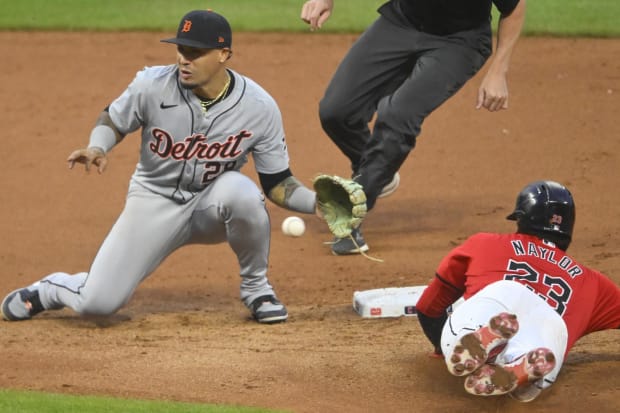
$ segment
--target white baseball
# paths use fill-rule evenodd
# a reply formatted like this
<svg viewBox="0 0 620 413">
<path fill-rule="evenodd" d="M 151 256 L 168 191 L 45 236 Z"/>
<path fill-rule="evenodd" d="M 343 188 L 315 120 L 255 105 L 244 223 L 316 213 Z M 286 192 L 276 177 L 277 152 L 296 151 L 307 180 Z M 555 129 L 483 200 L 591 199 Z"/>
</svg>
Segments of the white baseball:
<svg viewBox="0 0 620 413">
<path fill-rule="evenodd" d="M 299 237 L 303 235 L 305 231 L 305 224 L 302 218 L 295 216 L 290 216 L 285 219 L 282 223 L 282 232 L 286 235 L 294 237 Z"/>
</svg>

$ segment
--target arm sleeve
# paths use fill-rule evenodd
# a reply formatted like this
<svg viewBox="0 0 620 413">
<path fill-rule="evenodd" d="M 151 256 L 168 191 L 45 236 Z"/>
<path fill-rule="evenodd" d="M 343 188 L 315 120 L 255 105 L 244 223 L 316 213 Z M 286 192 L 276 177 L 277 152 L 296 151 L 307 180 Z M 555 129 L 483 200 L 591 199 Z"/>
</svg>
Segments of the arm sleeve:
<svg viewBox="0 0 620 413">
<path fill-rule="evenodd" d="M 447 312 L 438 317 L 430 317 L 419 311 L 418 310 L 417 316 L 422 329 L 424 333 L 434 347 L 435 354 L 440 355 L 442 354 L 441 345 L 441 340 L 442 330 L 445 323 L 447 319 Z"/>
<path fill-rule="evenodd" d="M 497 9 L 502 15 L 506 15 L 512 13 L 512 12 L 516 7 L 520 1 L 524 3 L 527 0 L 492 0 L 495 5 Z"/>
<path fill-rule="evenodd" d="M 416 304 L 416 310 L 419 322 L 426 336 L 433 345 L 435 349 L 435 354 L 442 354 L 441 350 L 440 341 L 443 327 L 447 319 L 447 309 L 453 303 L 462 295 L 461 291 L 443 279 L 437 274 L 434 280 L 429 284 Z"/>
<path fill-rule="evenodd" d="M 288 167 L 286 170 L 276 173 L 272 174 L 258 173 L 260 183 L 264 193 L 269 194 L 272 189 L 278 184 L 288 177 L 293 176 L 291 171 Z"/>
<path fill-rule="evenodd" d="M 416 310 L 423 313 L 428 316 L 433 317 L 438 317 L 444 314 L 451 305 L 462 296 L 463 291 L 454 286 L 437 274 L 436 274 L 435 278 L 427 287 L 422 294 L 416 305 Z"/>
<path fill-rule="evenodd" d="M 464 283 L 469 261 L 468 255 L 462 245 L 454 249 L 447 255 L 443 258 L 438 267 L 435 277 L 427 287 L 422 294 L 416 305 L 416 310 L 421 328 L 423 329 L 424 333 L 434 347 L 436 355 L 442 354 L 440 345 L 442 331 L 447 318 L 447 310 L 455 301 L 463 295 L 465 288 Z"/>
<path fill-rule="evenodd" d="M 143 123 L 143 93 L 148 87 L 147 77 L 144 70 L 137 73 L 136 76 L 124 92 L 107 107 L 111 119 L 118 130 L 122 135 L 126 135 L 139 129 Z"/>
<path fill-rule="evenodd" d="M 254 104 L 254 110 L 261 109 L 260 120 L 263 129 L 260 140 L 253 149 L 252 155 L 257 173 L 262 174 L 276 174 L 280 173 L 289 167 L 289 156 L 285 138 L 281 114 L 275 102 L 270 97 L 265 97 L 261 100 L 257 100 Z"/>
<path fill-rule="evenodd" d="M 595 272 L 598 279 L 598 291 L 595 308 L 591 317 L 591 322 L 587 332 L 601 331 L 607 329 L 620 329 L 620 288 L 612 281 L 607 277 L 599 272 Z"/>
<path fill-rule="evenodd" d="M 285 170 L 274 174 L 259 173 L 259 179 L 264 192 L 270 200 L 279 206 L 294 211 L 309 214 L 315 213 L 316 203 L 316 193 L 307 188 L 293 176 L 289 168 Z"/>
</svg>

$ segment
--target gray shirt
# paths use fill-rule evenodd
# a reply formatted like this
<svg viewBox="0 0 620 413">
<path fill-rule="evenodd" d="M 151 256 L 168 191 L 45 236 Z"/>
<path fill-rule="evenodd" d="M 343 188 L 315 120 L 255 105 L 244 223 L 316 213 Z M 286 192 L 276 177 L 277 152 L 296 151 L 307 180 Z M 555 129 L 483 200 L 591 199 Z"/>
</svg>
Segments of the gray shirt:
<svg viewBox="0 0 620 413">
<path fill-rule="evenodd" d="M 227 170 L 239 170 L 247 161 L 247 157 L 251 152 L 257 173 L 274 174 L 285 170 L 290 166 L 280 110 L 272 97 L 254 81 L 231 70 L 229 74 L 234 77 L 234 88 L 222 101 L 215 105 L 206 113 L 202 110 L 199 98 L 190 90 L 182 88 L 179 83 L 176 65 L 143 68 L 119 98 L 113 101 L 109 108 L 110 117 L 120 132 L 126 135 L 142 128 L 140 158 L 132 179 L 152 191 L 180 202 L 186 202 L 206 187 L 216 178 Z"/>
</svg>

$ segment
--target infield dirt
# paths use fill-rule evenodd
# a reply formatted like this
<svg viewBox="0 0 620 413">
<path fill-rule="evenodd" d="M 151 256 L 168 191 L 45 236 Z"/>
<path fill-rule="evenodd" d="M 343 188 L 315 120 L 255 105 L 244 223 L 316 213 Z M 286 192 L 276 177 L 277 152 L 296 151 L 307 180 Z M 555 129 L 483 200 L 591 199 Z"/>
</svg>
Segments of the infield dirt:
<svg viewBox="0 0 620 413">
<path fill-rule="evenodd" d="M 553 179 L 568 185 L 578 202 L 575 238 L 570 251 L 577 259 L 620 282 L 620 233 L 618 177 L 620 172 L 620 59 L 620 40 L 522 38 L 516 49 L 509 78 L 510 109 L 497 114 L 474 110 L 479 75 L 426 120 L 417 146 L 401 169 L 401 186 L 392 197 L 381 199 L 365 221 L 364 232 L 372 256 L 383 259 L 382 263 L 359 257 L 334 257 L 325 243 L 332 239 L 323 221 L 307 216 L 305 236 L 291 239 L 280 233 L 280 223 L 291 213 L 268 204 L 272 220 L 270 279 L 291 314 L 288 323 L 270 326 L 256 325 L 238 299 L 239 276 L 235 259 L 228 245 L 187 247 L 174 254 L 141 285 L 128 305 L 108 320 L 81 319 L 68 310 L 45 313 L 28 322 L 0 323 L 0 387 L 65 393 L 262 406 L 300 412 L 614 412 L 620 410 L 620 343 L 618 331 L 598 332 L 579 341 L 570 354 L 557 383 L 534 403 L 521 404 L 508 398 L 479 398 L 464 393 L 461 379 L 451 376 L 440 360 L 428 358 L 430 348 L 415 318 L 369 320 L 360 318 L 351 307 L 352 294 L 357 290 L 426 284 L 444 253 L 476 231 L 512 232 L 514 224 L 505 220 L 522 185 L 536 179 Z M 0 36 L 5 63 L 0 67 L 2 132 L 0 296 L 55 271 L 87 271 L 94 254 L 123 207 L 128 181 L 137 161 L 138 134 L 131 135 L 111 153 L 108 171 L 102 175 L 67 169 L 66 158 L 72 150 L 84 146 L 99 111 L 115 98 L 143 66 L 173 63 L 175 48 L 158 42 L 168 33 L 34 33 L 2 32 Z M 309 186 L 316 172 L 348 175 L 348 162 L 322 132 L 317 115 L 318 102 L 333 71 L 356 36 L 321 34 L 243 34 L 236 34 L 231 67 L 259 82 L 278 101 L 283 115 L 294 174 Z M 257 180 L 251 163 L 244 171 Z"/>
</svg>

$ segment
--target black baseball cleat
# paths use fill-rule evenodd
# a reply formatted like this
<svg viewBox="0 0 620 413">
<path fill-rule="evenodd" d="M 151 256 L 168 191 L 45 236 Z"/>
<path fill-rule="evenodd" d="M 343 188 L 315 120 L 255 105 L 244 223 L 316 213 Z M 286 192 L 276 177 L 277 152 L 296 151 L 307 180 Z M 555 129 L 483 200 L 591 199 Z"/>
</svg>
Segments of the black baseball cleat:
<svg viewBox="0 0 620 413">
<path fill-rule="evenodd" d="M 360 228 L 355 228 L 351 233 L 351 237 L 341 238 L 335 238 L 331 245 L 332 253 L 335 255 L 345 255 L 358 254 L 363 253 L 369 250 L 369 248 L 362 235 Z"/>
<path fill-rule="evenodd" d="M 260 323 L 267 324 L 272 324 L 286 321 L 288 317 L 288 313 L 286 307 L 273 295 L 260 296 L 251 303 L 250 309 L 255 320 Z"/>
<path fill-rule="evenodd" d="M 399 186 L 400 180 L 400 176 L 398 172 L 397 171 L 394 175 L 392 180 L 386 185 L 382 188 L 382 190 L 378 196 L 378 198 L 383 198 L 388 196 L 392 194 L 396 191 Z"/>
<path fill-rule="evenodd" d="M 15 290 L 6 296 L 2 302 L 1 306 L 1 310 L 3 318 L 8 321 L 17 321 L 30 319 L 35 315 L 45 310 L 40 302 L 38 287 L 39 283 L 38 282 L 28 287 Z"/>
</svg>

